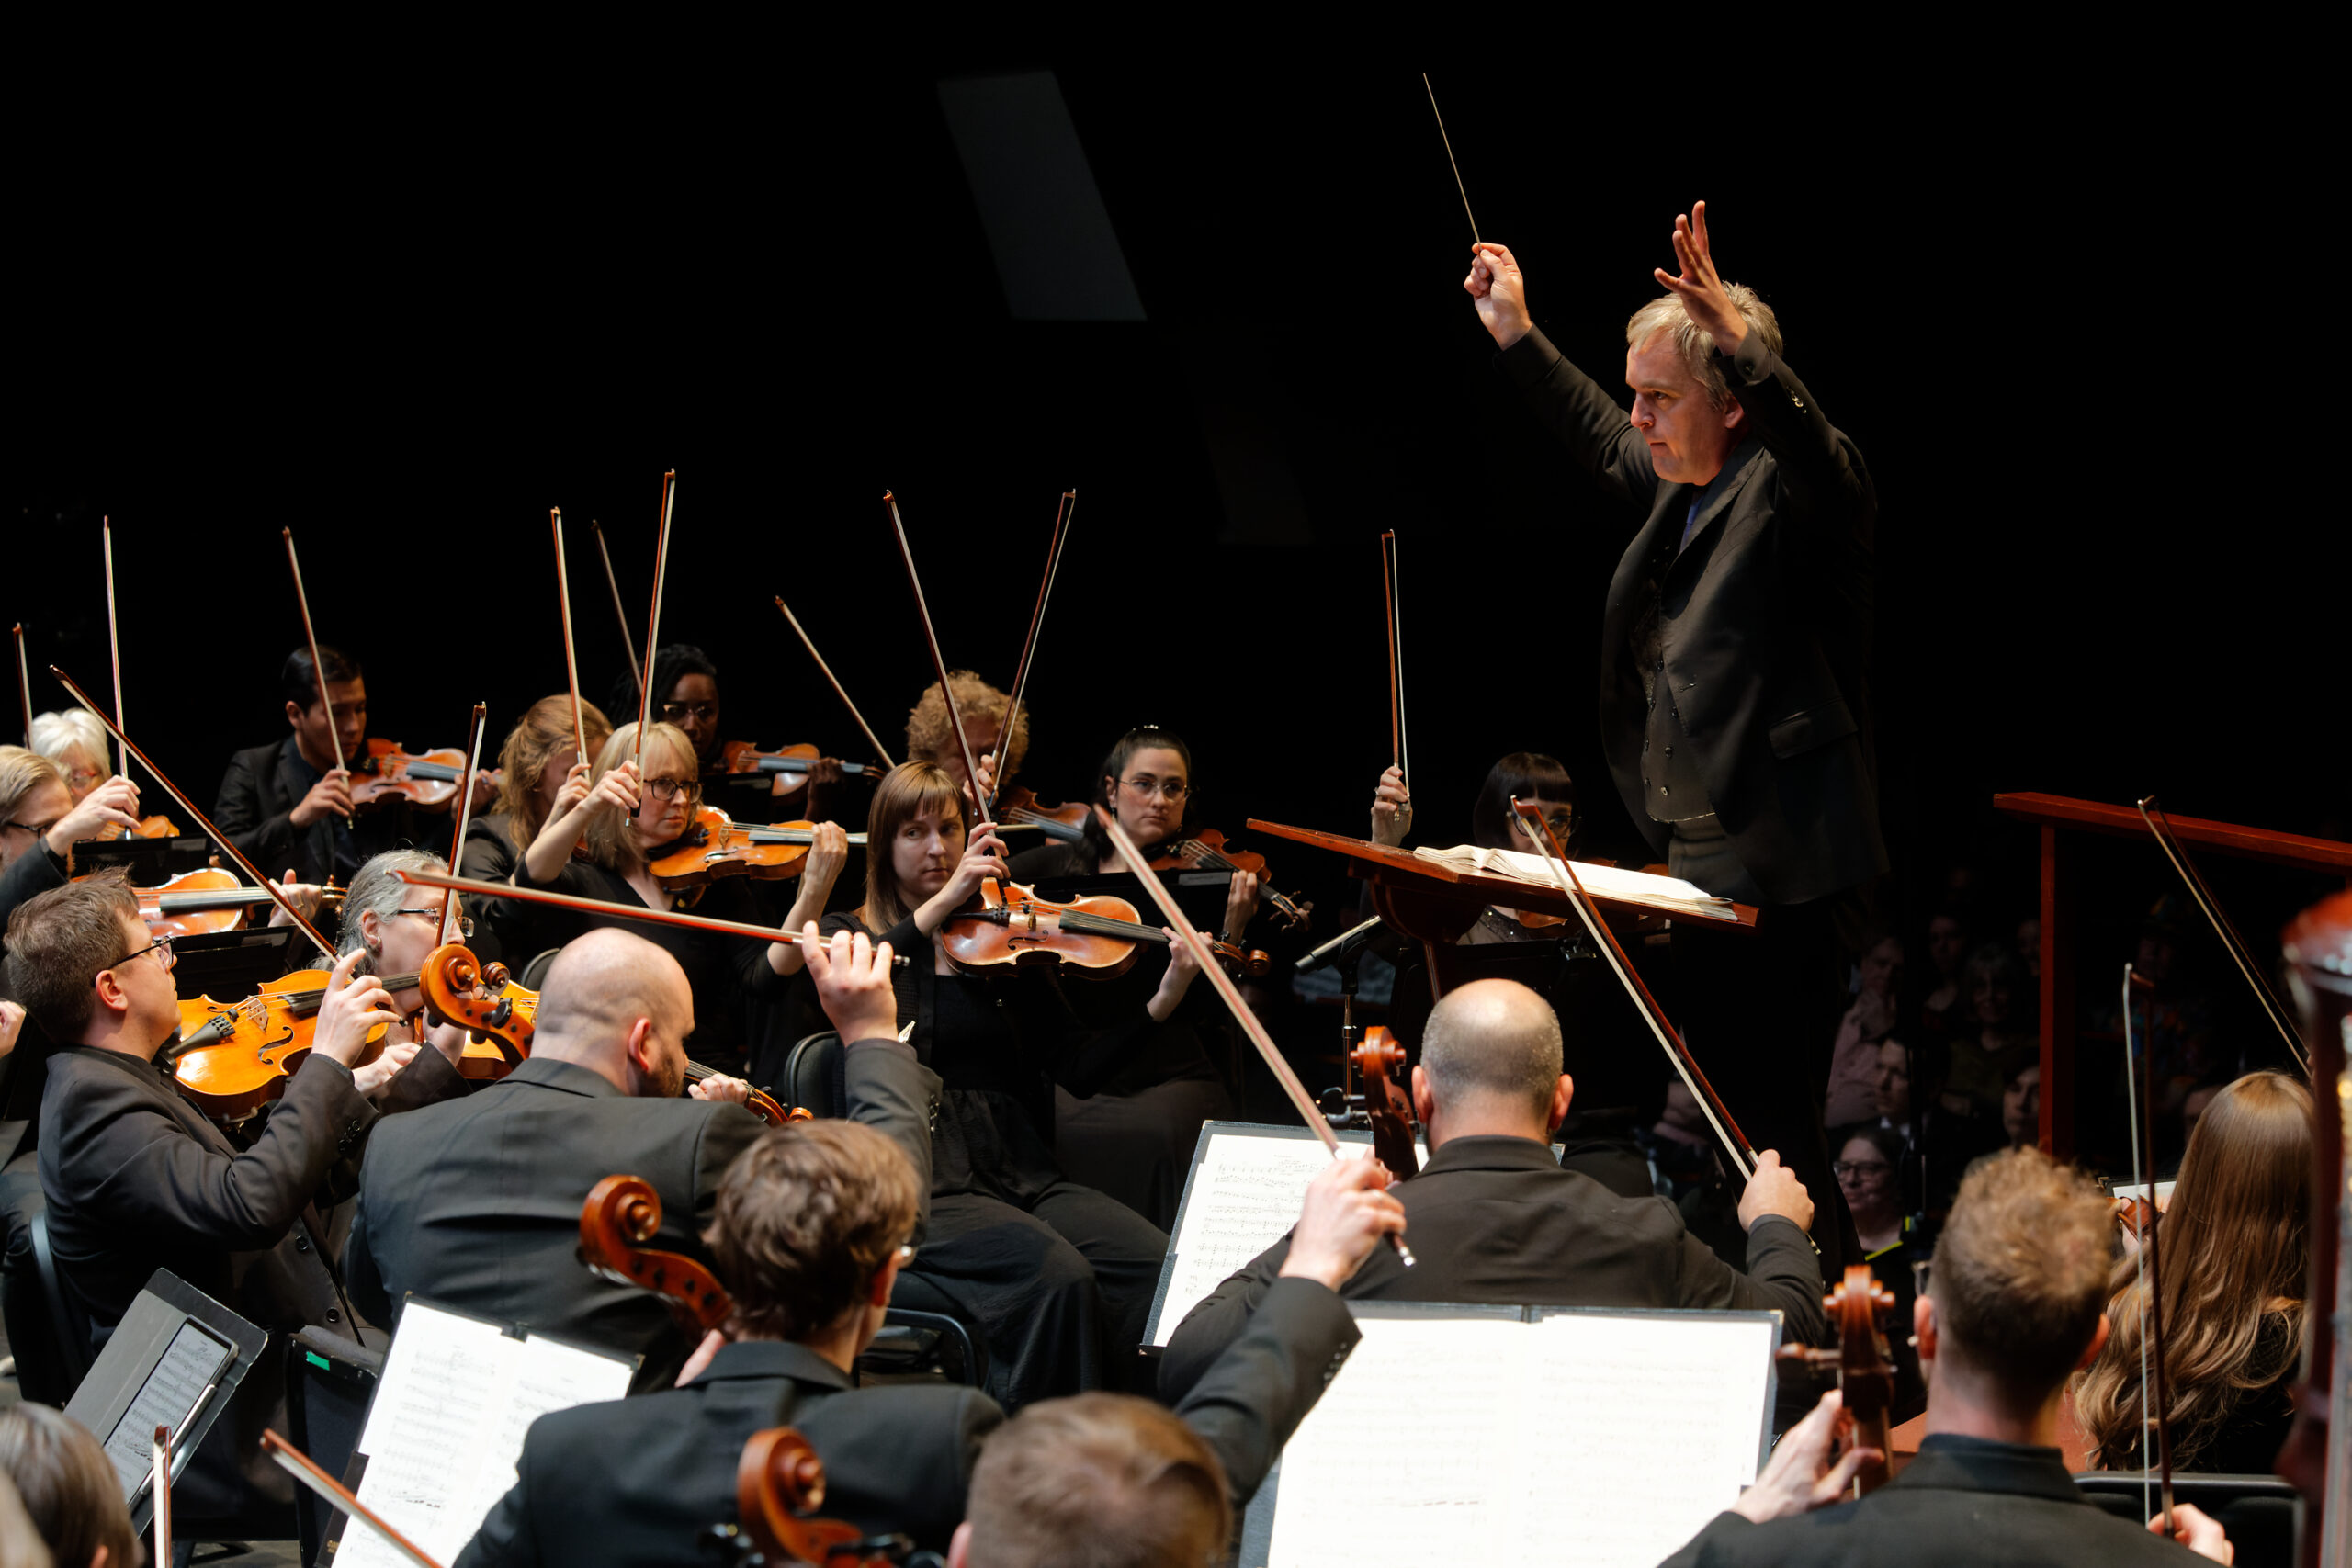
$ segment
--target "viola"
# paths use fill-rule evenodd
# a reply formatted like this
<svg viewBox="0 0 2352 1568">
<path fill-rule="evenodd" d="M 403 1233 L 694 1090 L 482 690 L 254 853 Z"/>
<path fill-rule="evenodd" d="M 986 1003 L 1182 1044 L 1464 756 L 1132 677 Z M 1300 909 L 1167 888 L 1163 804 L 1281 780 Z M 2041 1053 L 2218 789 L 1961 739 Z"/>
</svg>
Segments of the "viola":
<svg viewBox="0 0 2352 1568">
<path fill-rule="evenodd" d="M 1080 804 L 1047 807 L 1037 803 L 1034 792 L 1024 786 L 1004 792 L 999 798 L 993 821 L 1002 828 L 1033 829 L 1059 842 L 1074 844 L 1081 841 L 1088 807 Z"/>
<path fill-rule="evenodd" d="M 232 930 L 242 926 L 255 910 L 270 907 L 274 901 L 267 890 L 246 886 L 234 873 L 223 868 L 207 868 L 174 875 L 158 886 L 131 888 L 142 918 L 153 936 L 181 937 Z M 340 905 L 344 890 L 329 887 L 321 894 L 323 903 Z"/>
<path fill-rule="evenodd" d="M 729 776 L 775 775 L 770 794 L 779 796 L 797 792 L 806 784 L 808 774 L 822 758 L 819 749 L 813 744 L 786 745 L 773 751 L 762 751 L 750 742 L 729 742 L 724 746 L 721 764 L 714 772 Z M 865 764 L 842 761 L 838 765 L 844 774 L 859 775 L 868 771 Z"/>
<path fill-rule="evenodd" d="M 1889 1356 L 1884 1320 L 1894 1305 L 1894 1297 L 1864 1263 L 1849 1265 L 1839 1284 L 1825 1295 L 1825 1304 L 1838 1330 L 1839 1343 L 1835 1349 L 1799 1346 L 1782 1347 L 1779 1358 L 1836 1373 L 1841 1392 L 1841 1453 L 1858 1448 L 1874 1449 L 1882 1458 L 1859 1471 L 1854 1481 L 1858 1495 L 1872 1492 L 1890 1479 L 1885 1456 L 1891 1453 L 1890 1421 L 1894 1371 Z"/>
<path fill-rule="evenodd" d="M 1251 851 L 1227 850 L 1221 831 L 1210 828 L 1162 845 L 1149 863 L 1153 870 L 1206 870 L 1248 873 L 1261 879 L 1261 896 L 1286 926 L 1304 927 L 1313 906 L 1295 901 L 1264 884 L 1267 874 L 1264 857 Z"/>
<path fill-rule="evenodd" d="M 687 831 L 650 864 L 652 874 L 662 887 L 673 892 L 729 876 L 746 875 L 760 879 L 783 879 L 799 875 L 813 842 L 815 824 L 805 819 L 762 826 L 737 825 L 724 809 L 707 806 L 697 808 Z M 846 835 L 853 847 L 865 844 L 864 832 Z"/>
<path fill-rule="evenodd" d="M 940 940 L 951 965 L 968 974 L 1057 965 L 1081 976 L 1108 979 L 1124 974 L 1134 964 L 1141 943 L 1169 943 L 1163 929 L 1141 922 L 1132 903 L 1108 895 L 1081 896 L 1065 904 L 1039 898 L 1033 886 L 990 880 L 982 883 L 978 907 L 946 916 Z M 1253 976 L 1264 974 L 1271 964 L 1266 953 L 1216 942 L 1210 950 L 1225 968 Z"/>
<path fill-rule="evenodd" d="M 460 1074 L 469 1078 L 500 1078 L 530 1055 L 540 993 L 516 984 L 502 964 L 482 964 L 465 945 L 451 942 L 433 951 L 415 980 L 432 1016 L 466 1029 L 470 1035 L 459 1064 Z M 809 1118 L 808 1111 L 787 1109 L 764 1093 L 753 1088 L 745 1107 L 771 1126 Z M 689 1059 L 684 1069 L 688 1081 L 700 1082 L 717 1075 L 717 1069 Z"/>
<path fill-rule="evenodd" d="M 228 1005 L 205 998 L 179 1001 L 181 1025 L 172 1070 L 180 1093 L 214 1119 L 233 1120 L 279 1097 L 292 1073 L 311 1048 L 317 1014 L 325 998 L 328 970 L 300 970 L 264 984 L 255 995 Z M 418 976 L 387 977 L 386 989 L 397 991 L 417 984 Z M 369 1034 L 370 1044 L 380 1040 L 385 1029 L 379 1025 Z"/>
<path fill-rule="evenodd" d="M 396 799 L 406 799 L 416 809 L 430 811 L 448 809 L 461 783 L 468 777 L 466 751 L 453 746 L 413 754 L 391 741 L 371 737 L 368 742 L 368 756 L 352 770 L 351 794 L 356 809 L 379 808 Z M 499 782 L 502 774 L 493 771 L 492 782 Z"/>
</svg>

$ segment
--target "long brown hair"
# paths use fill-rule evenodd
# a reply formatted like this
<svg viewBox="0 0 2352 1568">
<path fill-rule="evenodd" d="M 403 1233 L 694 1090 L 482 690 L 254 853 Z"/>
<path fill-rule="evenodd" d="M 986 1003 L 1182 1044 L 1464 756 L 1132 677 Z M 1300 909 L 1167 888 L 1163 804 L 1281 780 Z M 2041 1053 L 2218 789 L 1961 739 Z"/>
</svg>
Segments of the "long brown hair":
<svg viewBox="0 0 2352 1568">
<path fill-rule="evenodd" d="M 2176 1465 L 2193 1466 L 2199 1451 L 2215 1438 L 2243 1393 L 2274 1384 L 2300 1353 L 2305 1306 L 2312 1112 L 2310 1089 L 2295 1078 L 2266 1070 L 2237 1079 L 2216 1097 L 2192 1131 L 2157 1238 L 2172 1447 Z M 2143 1293 L 2132 1258 L 2126 1258 L 2112 1275 L 2111 1336 L 2095 1364 L 2076 1381 L 2076 1413 L 2105 1464 L 2115 1469 L 2141 1464 L 2143 1427 L 2139 1388 Z"/>
<path fill-rule="evenodd" d="M 894 851 L 897 836 L 910 822 L 935 818 L 945 808 L 955 810 L 960 827 L 963 819 L 961 794 L 947 774 L 933 763 L 910 760 L 883 775 L 873 798 L 866 832 L 866 891 L 860 916 L 869 931 L 877 937 L 912 912 L 896 877 Z"/>
<path fill-rule="evenodd" d="M 566 694 L 542 698 L 528 709 L 504 739 L 498 761 L 503 774 L 495 809 L 507 817 L 506 837 L 520 850 L 527 850 L 545 825 L 545 810 L 538 789 L 548 759 L 571 747 L 574 740 L 571 697 Z M 611 723 L 599 708 L 583 701 L 579 711 L 592 763 L 612 731 Z"/>
</svg>

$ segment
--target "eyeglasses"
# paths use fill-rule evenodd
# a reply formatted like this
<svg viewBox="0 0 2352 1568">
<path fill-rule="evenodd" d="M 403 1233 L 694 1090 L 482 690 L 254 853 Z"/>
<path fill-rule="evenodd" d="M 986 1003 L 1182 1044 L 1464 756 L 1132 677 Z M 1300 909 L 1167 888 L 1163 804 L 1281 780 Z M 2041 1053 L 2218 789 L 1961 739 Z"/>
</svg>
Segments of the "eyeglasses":
<svg viewBox="0 0 2352 1568">
<path fill-rule="evenodd" d="M 108 775 L 104 770 L 87 767 L 72 769 L 66 775 L 69 784 L 74 790 L 85 792 L 106 779 Z"/>
<path fill-rule="evenodd" d="M 1553 834 L 1565 840 L 1571 835 L 1575 823 L 1574 812 L 1565 811 L 1546 814 L 1544 818 Z M 1524 819 L 1514 814 L 1510 818 L 1511 825 L 1523 832 L 1526 831 Z"/>
<path fill-rule="evenodd" d="M 1849 1162 L 1846 1161 L 1833 1161 L 1831 1167 L 1833 1175 L 1840 1179 L 1852 1178 L 1857 1179 L 1883 1177 L 1891 1171 L 1894 1167 L 1883 1161 Z"/>
<path fill-rule="evenodd" d="M 699 797 L 702 788 L 700 781 L 662 776 L 645 780 L 645 788 L 655 800 L 666 801 L 682 795 L 691 800 Z"/>
<path fill-rule="evenodd" d="M 150 952 L 158 952 L 160 964 L 167 971 L 176 965 L 173 945 L 174 938 L 168 935 L 160 937 L 147 946 L 130 953 L 107 967 L 118 970 L 137 958 Z"/>
<path fill-rule="evenodd" d="M 698 720 L 707 722 L 715 717 L 719 706 L 715 703 L 664 703 L 661 708 L 661 716 L 666 722 L 676 723 L 690 716 Z"/>
<path fill-rule="evenodd" d="M 1183 800 L 1190 792 L 1190 785 L 1182 779 L 1160 780 L 1147 774 L 1123 780 L 1124 784 L 1142 795 L 1149 796 L 1155 793 L 1172 803 Z"/>
<path fill-rule="evenodd" d="M 55 828 L 62 818 L 40 824 L 31 824 L 10 820 L 2 825 L 8 829 L 23 831 L 37 838 L 44 836 Z"/>
<path fill-rule="evenodd" d="M 437 923 L 442 919 L 443 909 L 419 908 L 404 908 L 394 910 L 397 915 L 418 916 L 433 919 Z M 461 936 L 470 938 L 474 932 L 475 925 L 473 918 L 460 914 L 456 919 L 455 928 Z"/>
</svg>

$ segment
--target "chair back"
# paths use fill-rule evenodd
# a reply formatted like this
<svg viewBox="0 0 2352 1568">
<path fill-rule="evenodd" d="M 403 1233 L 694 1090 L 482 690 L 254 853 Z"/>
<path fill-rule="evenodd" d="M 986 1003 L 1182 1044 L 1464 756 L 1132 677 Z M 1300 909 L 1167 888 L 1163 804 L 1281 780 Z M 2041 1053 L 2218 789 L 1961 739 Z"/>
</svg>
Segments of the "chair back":
<svg viewBox="0 0 2352 1568">
<path fill-rule="evenodd" d="M 70 1388 L 77 1388 L 92 1366 L 91 1325 L 85 1314 L 75 1306 L 64 1288 L 51 1243 L 45 1210 L 33 1215 L 29 1224 L 33 1257 L 56 1346 L 63 1364 L 61 1370 Z"/>
<path fill-rule="evenodd" d="M 837 1032 L 826 1031 L 806 1036 L 793 1045 L 786 1063 L 783 1087 L 790 1104 L 806 1109 L 815 1117 L 839 1119 L 848 1115 L 845 1071 L 846 1054 Z"/>
</svg>

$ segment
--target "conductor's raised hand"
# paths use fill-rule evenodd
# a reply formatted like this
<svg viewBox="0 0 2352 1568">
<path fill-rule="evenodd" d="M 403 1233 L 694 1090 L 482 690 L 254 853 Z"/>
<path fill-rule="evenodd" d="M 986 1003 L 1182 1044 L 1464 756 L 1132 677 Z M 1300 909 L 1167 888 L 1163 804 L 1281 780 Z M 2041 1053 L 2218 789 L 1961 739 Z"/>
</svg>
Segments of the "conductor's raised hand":
<svg viewBox="0 0 2352 1568">
<path fill-rule="evenodd" d="M 824 1012 L 843 1043 L 894 1036 L 897 1030 L 897 1002 L 892 980 L 894 970 L 892 951 L 888 942 L 874 943 L 865 931 L 839 931 L 828 943 L 820 937 L 818 925 L 812 920 L 804 925 L 800 937 L 802 953 Z"/>
<path fill-rule="evenodd" d="M 1481 243 L 1473 245 L 1473 263 L 1464 286 L 1472 298 L 1480 319 L 1499 348 L 1509 349 L 1533 328 L 1527 306 L 1524 276 L 1510 251 L 1501 245 Z"/>
<path fill-rule="evenodd" d="M 1696 201 L 1690 215 L 1676 217 L 1672 242 L 1680 272 L 1671 276 L 1662 268 L 1654 269 L 1655 279 L 1680 299 L 1690 320 L 1711 336 L 1718 351 L 1729 356 L 1744 343 L 1747 323 L 1732 301 L 1713 260 L 1706 221 L 1706 203 Z"/>
<path fill-rule="evenodd" d="M 1374 842 L 1391 847 L 1399 846 L 1410 829 L 1413 818 L 1411 796 L 1400 768 L 1392 764 L 1381 776 L 1371 810 L 1371 836 Z"/>
<path fill-rule="evenodd" d="M 339 959 L 330 975 L 313 1029 L 312 1051 L 347 1067 L 356 1067 L 368 1056 L 370 1033 L 401 1021 L 379 976 L 372 975 L 355 977 L 353 971 L 366 955 L 366 949 L 356 949 Z"/>
<path fill-rule="evenodd" d="M 1742 1194 L 1736 1210 L 1743 1230 L 1750 1230 L 1761 1218 L 1775 1215 L 1790 1219 L 1801 1229 L 1809 1232 L 1815 1209 L 1803 1182 L 1781 1162 L 1776 1151 L 1768 1149 L 1758 1156 L 1754 1173 Z"/>
<path fill-rule="evenodd" d="M 1858 1447 L 1831 1462 L 1834 1445 L 1845 1423 L 1841 1392 L 1833 1388 L 1824 1395 L 1813 1412 L 1782 1438 L 1763 1472 L 1732 1506 L 1734 1511 L 1758 1524 L 1792 1517 L 1841 1502 L 1862 1467 L 1884 1457 L 1878 1450 Z"/>
<path fill-rule="evenodd" d="M 1385 1166 L 1369 1156 L 1335 1159 L 1319 1170 L 1306 1190 L 1300 1218 L 1293 1231 L 1289 1251 L 1280 1270 L 1281 1276 L 1315 1279 L 1336 1292 L 1349 1280 L 1385 1236 L 1404 1234 L 1407 1220 L 1401 1204 L 1386 1190 L 1394 1179 Z"/>
</svg>

